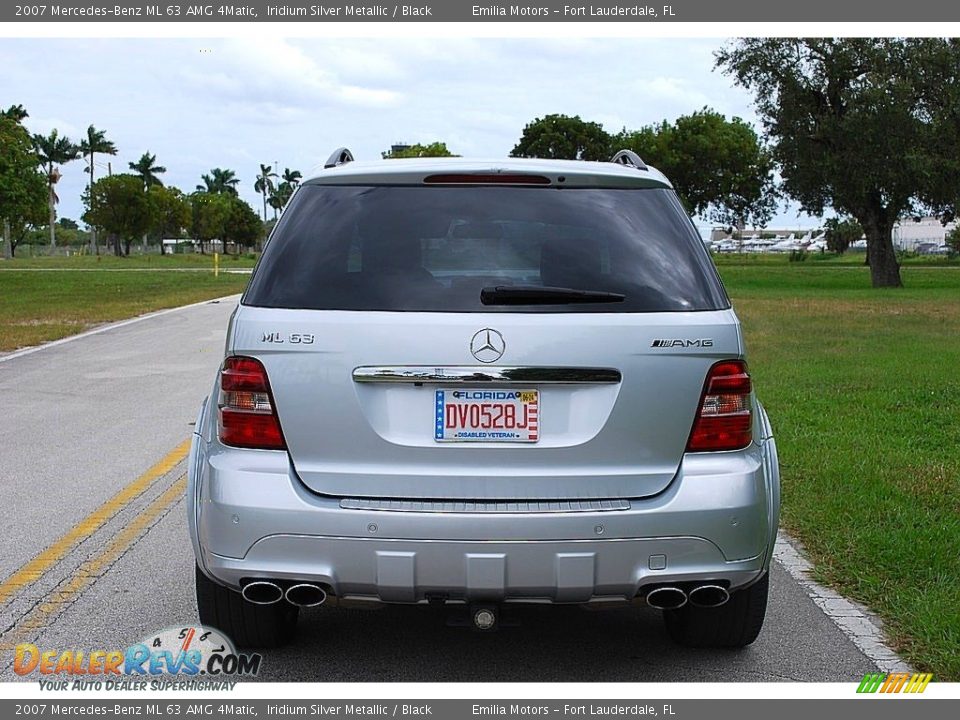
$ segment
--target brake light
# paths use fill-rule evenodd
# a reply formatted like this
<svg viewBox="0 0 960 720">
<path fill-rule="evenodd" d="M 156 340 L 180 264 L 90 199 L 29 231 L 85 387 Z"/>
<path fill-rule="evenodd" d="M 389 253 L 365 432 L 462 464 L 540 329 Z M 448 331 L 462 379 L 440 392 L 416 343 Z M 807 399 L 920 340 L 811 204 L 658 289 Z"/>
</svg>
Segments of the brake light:
<svg viewBox="0 0 960 720">
<path fill-rule="evenodd" d="M 220 424 L 220 439 L 224 444 L 238 447 L 260 449 L 287 449 L 276 412 L 265 369 L 260 361 L 250 357 L 234 356 L 226 358 L 220 373 L 220 393 L 219 400 Z"/>
<path fill-rule="evenodd" d="M 702 395 L 700 405 L 687 446 L 687 452 L 736 450 L 744 448 L 752 442 L 751 381 L 744 361 L 722 361 L 712 366 L 708 374 Z"/>
<path fill-rule="evenodd" d="M 551 183 L 550 179 L 544 176 L 525 174 L 507 174 L 503 173 L 487 174 L 472 174 L 463 173 L 459 174 L 438 174 L 428 176 L 422 181 L 426 184 L 479 184 L 540 185 L 547 185 Z"/>
</svg>

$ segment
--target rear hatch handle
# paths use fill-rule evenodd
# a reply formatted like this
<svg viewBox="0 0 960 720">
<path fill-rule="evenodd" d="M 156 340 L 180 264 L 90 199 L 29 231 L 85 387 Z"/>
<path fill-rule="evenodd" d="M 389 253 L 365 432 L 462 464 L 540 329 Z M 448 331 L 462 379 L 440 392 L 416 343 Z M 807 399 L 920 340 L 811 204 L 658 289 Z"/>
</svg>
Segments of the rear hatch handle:
<svg viewBox="0 0 960 720">
<path fill-rule="evenodd" d="M 435 367 L 421 366 L 360 366 L 352 371 L 353 380 L 358 383 L 386 383 L 448 385 L 499 383 L 576 384 L 609 384 L 620 383 L 622 379 L 621 372 L 615 368 L 593 367 L 566 367 L 532 366 L 520 367 L 460 366 Z"/>
</svg>

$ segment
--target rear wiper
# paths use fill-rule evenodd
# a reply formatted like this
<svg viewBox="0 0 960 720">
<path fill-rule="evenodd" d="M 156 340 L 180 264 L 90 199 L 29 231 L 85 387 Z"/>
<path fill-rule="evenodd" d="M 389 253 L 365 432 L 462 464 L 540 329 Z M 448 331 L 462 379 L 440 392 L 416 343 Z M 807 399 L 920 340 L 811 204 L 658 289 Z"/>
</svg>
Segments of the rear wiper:
<svg viewBox="0 0 960 720">
<path fill-rule="evenodd" d="M 480 298 L 483 305 L 506 305 L 510 304 L 525 305 L 583 303 L 600 303 L 623 302 L 626 296 L 622 294 L 595 290 L 548 286 L 524 285 L 509 285 L 505 286 L 490 286 L 482 288 Z"/>
</svg>

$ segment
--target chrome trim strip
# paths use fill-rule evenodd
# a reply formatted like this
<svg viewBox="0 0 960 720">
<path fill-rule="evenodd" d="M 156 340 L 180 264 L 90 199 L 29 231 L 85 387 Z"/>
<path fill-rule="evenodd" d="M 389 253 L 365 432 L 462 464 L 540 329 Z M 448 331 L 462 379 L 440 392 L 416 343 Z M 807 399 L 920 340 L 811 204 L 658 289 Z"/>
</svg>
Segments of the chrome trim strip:
<svg viewBox="0 0 960 720">
<path fill-rule="evenodd" d="M 344 498 L 339 502 L 342 509 L 405 512 L 451 513 L 564 513 L 625 511 L 631 509 L 631 503 L 627 499 L 524 501 L 424 500 Z"/>
<path fill-rule="evenodd" d="M 446 385 L 501 383 L 521 384 L 532 383 L 543 384 L 620 383 L 622 378 L 620 371 L 613 368 L 589 367 L 516 367 L 460 366 L 434 367 L 422 366 L 363 366 L 353 369 L 353 381 L 360 383 L 424 383 Z"/>
</svg>

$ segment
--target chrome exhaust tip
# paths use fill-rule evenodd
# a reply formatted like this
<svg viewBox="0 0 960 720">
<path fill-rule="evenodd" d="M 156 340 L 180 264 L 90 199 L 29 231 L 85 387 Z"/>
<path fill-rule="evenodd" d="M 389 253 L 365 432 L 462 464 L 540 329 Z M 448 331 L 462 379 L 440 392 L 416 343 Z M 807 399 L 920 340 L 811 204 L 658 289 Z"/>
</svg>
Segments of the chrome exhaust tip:
<svg viewBox="0 0 960 720">
<path fill-rule="evenodd" d="M 299 607 L 311 607 L 318 606 L 324 603 L 327 598 L 327 593 L 319 586 L 309 583 L 300 583 L 291 586 L 286 590 L 285 597 L 288 602 Z"/>
<path fill-rule="evenodd" d="M 656 588 L 648 593 L 646 597 L 647 604 L 654 608 L 662 610 L 668 610 L 677 609 L 684 606 L 687 601 L 687 595 L 681 588 L 667 586 Z"/>
<path fill-rule="evenodd" d="M 724 587 L 717 585 L 702 585 L 691 590 L 689 594 L 689 600 L 692 605 L 699 607 L 707 608 L 718 607 L 725 604 L 729 600 L 730 594 Z"/>
<path fill-rule="evenodd" d="M 244 599 L 251 603 L 259 605 L 268 605 L 273 604 L 283 599 L 284 595 L 282 588 L 274 582 L 261 580 L 248 583 L 242 588 L 241 593 Z"/>
</svg>

